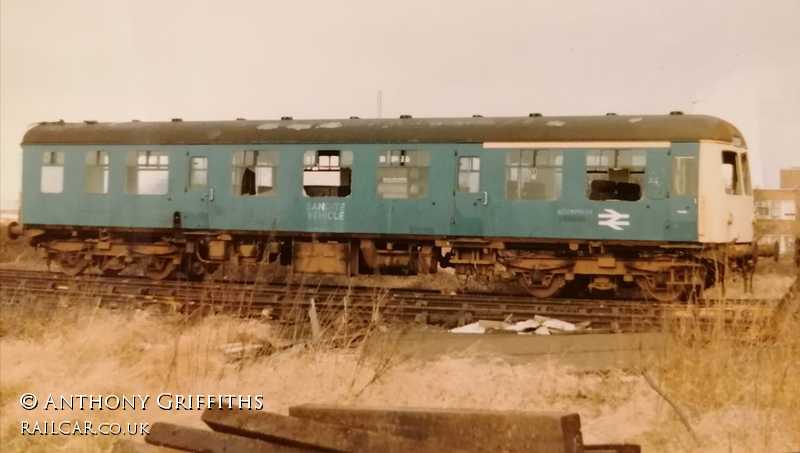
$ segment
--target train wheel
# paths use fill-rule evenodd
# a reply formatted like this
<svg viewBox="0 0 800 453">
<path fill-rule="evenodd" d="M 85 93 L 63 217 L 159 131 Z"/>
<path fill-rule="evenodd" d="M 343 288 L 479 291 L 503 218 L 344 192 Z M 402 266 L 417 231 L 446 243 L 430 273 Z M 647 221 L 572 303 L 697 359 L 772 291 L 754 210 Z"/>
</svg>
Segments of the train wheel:
<svg viewBox="0 0 800 453">
<path fill-rule="evenodd" d="M 76 276 L 82 273 L 89 265 L 91 262 L 79 253 L 63 253 L 58 255 L 57 260 L 61 268 L 63 273 L 69 276 Z"/>
<path fill-rule="evenodd" d="M 110 276 L 116 276 L 120 274 L 126 267 L 125 263 L 121 258 L 117 257 L 98 257 L 96 263 L 96 265 L 103 275 Z"/>
<path fill-rule="evenodd" d="M 555 275 L 550 278 L 549 284 L 541 284 L 543 283 L 535 284 L 530 275 L 525 275 L 520 278 L 521 285 L 533 296 L 538 299 L 543 299 L 555 296 L 566 283 L 563 275 Z"/>
<path fill-rule="evenodd" d="M 644 294 L 645 296 L 656 300 L 659 302 L 673 302 L 681 299 L 685 293 L 687 288 L 683 285 L 658 285 L 654 279 L 646 277 L 641 277 L 636 279 L 637 284 Z"/>
<path fill-rule="evenodd" d="M 148 259 L 145 269 L 145 276 L 154 280 L 163 280 L 169 277 L 175 270 L 177 266 L 171 257 L 157 257 L 153 256 Z"/>
</svg>

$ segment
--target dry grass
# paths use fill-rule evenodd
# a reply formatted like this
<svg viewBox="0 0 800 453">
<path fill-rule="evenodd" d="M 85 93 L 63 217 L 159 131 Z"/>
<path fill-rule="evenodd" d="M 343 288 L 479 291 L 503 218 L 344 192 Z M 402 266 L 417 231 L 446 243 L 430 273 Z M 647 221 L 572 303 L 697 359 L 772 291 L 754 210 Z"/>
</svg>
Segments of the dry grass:
<svg viewBox="0 0 800 453">
<path fill-rule="evenodd" d="M 320 304 L 320 333 L 300 346 L 231 361 L 219 347 L 230 342 L 279 344 L 305 337 L 308 329 L 288 329 L 267 321 L 215 316 L 200 318 L 158 314 L 142 310 L 112 310 L 87 306 L 55 309 L 49 304 L 2 305 L 0 326 L 0 441 L 4 451 L 108 451 L 114 437 L 23 437 L 18 434 L 20 420 L 68 419 L 102 421 L 165 421 L 201 427 L 198 411 L 162 411 L 152 407 L 146 412 L 24 412 L 17 403 L 21 392 L 64 394 L 263 394 L 267 410 L 286 413 L 289 406 L 307 402 L 377 405 L 578 411 L 582 416 L 585 437 L 588 442 L 625 441 L 641 443 L 645 451 L 748 452 L 787 451 L 800 449 L 800 364 L 800 320 L 790 316 L 781 323 L 760 323 L 748 331 L 732 332 L 722 327 L 701 330 L 689 317 L 681 329 L 676 329 L 662 352 L 641 355 L 641 369 L 576 372 L 554 360 L 534 363 L 513 363 L 500 357 L 489 360 L 463 355 L 422 361 L 396 355 L 390 336 L 380 336 L 385 342 L 366 353 L 364 340 L 385 327 L 378 321 L 357 328 L 337 314 L 329 314 Z M 674 409 L 641 375 L 644 371 L 681 413 L 697 436 L 695 440 Z M 376 307 L 380 306 L 381 294 L 376 292 Z"/>
</svg>

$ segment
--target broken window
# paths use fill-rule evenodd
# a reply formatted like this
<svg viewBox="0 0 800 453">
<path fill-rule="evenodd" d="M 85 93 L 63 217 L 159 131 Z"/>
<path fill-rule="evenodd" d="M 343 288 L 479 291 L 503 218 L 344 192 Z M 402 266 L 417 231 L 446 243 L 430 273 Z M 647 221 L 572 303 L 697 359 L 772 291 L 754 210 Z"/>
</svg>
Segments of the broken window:
<svg viewBox="0 0 800 453">
<path fill-rule="evenodd" d="M 430 164 L 430 153 L 426 151 L 396 150 L 390 150 L 379 155 L 377 173 L 377 192 L 378 198 L 387 199 L 414 199 L 426 196 L 428 185 L 428 168 Z"/>
<path fill-rule="evenodd" d="M 109 157 L 107 152 L 101 151 L 90 151 L 86 154 L 85 171 L 85 191 L 89 193 L 104 194 L 108 193 L 109 173 Z"/>
<path fill-rule="evenodd" d="M 586 156 L 587 190 L 587 195 L 590 200 L 601 201 L 611 200 L 628 201 L 636 201 L 641 199 L 645 180 L 646 162 L 646 152 L 642 150 L 609 150 L 590 150 Z"/>
<path fill-rule="evenodd" d="M 465 156 L 459 158 L 458 177 L 458 191 L 468 193 L 478 193 L 480 186 L 480 157 Z"/>
<path fill-rule="evenodd" d="M 752 195 L 752 191 L 750 173 L 748 158 L 746 153 L 740 154 L 741 164 L 741 169 L 742 177 L 744 188 L 744 194 L 748 195 Z"/>
<path fill-rule="evenodd" d="M 514 150 L 508 152 L 506 156 L 506 197 L 510 200 L 554 200 L 560 198 L 562 183 L 562 171 L 563 159 L 560 151 L 550 150 Z"/>
<path fill-rule="evenodd" d="M 194 156 L 190 157 L 189 174 L 189 190 L 202 190 L 208 187 L 208 157 Z"/>
<path fill-rule="evenodd" d="M 272 194 L 275 188 L 275 176 L 278 160 L 278 154 L 276 151 L 254 150 L 236 151 L 233 156 L 232 166 L 233 170 L 232 178 L 233 186 L 232 188 L 233 194 L 243 196 L 262 196 Z"/>
<path fill-rule="evenodd" d="M 319 150 L 317 151 L 306 151 L 304 155 L 303 188 L 306 195 L 310 197 L 345 197 L 351 194 L 351 168 L 354 154 L 350 151 L 328 150 Z"/>
<path fill-rule="evenodd" d="M 168 153 L 163 151 L 129 151 L 127 161 L 126 192 L 130 194 L 149 195 L 163 195 L 168 193 L 169 159 Z"/>
<path fill-rule="evenodd" d="M 693 156 L 673 156 L 672 161 L 672 173 L 671 196 L 681 196 L 694 197 L 697 195 L 698 175 L 697 159 Z"/>
<path fill-rule="evenodd" d="M 737 162 L 737 153 L 733 151 L 722 151 L 722 176 L 726 194 L 737 195 L 742 193 Z"/>
<path fill-rule="evenodd" d="M 40 193 L 60 193 L 63 191 L 64 175 L 64 153 L 57 151 L 46 151 L 42 154 L 43 158 L 41 170 L 40 189 Z"/>
</svg>

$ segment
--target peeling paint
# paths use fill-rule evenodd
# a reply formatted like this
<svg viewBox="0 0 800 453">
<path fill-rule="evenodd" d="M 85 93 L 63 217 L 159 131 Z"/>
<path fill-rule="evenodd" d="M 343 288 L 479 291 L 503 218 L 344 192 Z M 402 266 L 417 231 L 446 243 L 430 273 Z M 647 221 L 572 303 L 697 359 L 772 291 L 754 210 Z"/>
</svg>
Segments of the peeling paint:
<svg viewBox="0 0 800 453">
<path fill-rule="evenodd" d="M 276 129 L 280 126 L 276 123 L 265 123 L 258 126 L 257 125 L 257 129 L 262 130 L 271 130 Z"/>
<path fill-rule="evenodd" d="M 323 128 L 337 128 L 342 127 L 342 123 L 340 122 L 327 122 L 319 125 L 318 127 Z"/>
<path fill-rule="evenodd" d="M 312 125 L 308 124 L 298 123 L 300 124 L 294 124 L 287 126 L 289 129 L 298 130 L 303 130 L 310 129 Z"/>
<path fill-rule="evenodd" d="M 214 139 L 218 137 L 222 134 L 222 131 L 219 129 L 215 129 L 208 132 L 208 138 L 210 139 Z"/>
<path fill-rule="evenodd" d="M 637 123 L 643 120 L 643 118 L 641 117 L 635 117 L 637 118 L 632 118 L 628 120 L 630 124 L 631 123 Z"/>
<path fill-rule="evenodd" d="M 565 125 L 566 124 L 564 121 L 556 120 L 546 122 L 547 126 L 556 127 L 561 127 Z"/>
</svg>

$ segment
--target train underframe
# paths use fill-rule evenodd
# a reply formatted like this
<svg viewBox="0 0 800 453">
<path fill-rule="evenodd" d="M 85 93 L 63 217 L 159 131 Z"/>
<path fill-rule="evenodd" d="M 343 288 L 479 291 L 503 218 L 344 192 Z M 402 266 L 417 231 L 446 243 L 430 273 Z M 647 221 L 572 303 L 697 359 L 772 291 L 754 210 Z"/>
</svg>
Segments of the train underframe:
<svg viewBox="0 0 800 453">
<path fill-rule="evenodd" d="M 295 273 L 345 275 L 376 274 L 413 275 L 432 274 L 442 269 L 452 269 L 456 274 L 491 282 L 517 282 L 537 299 L 555 297 L 567 286 L 578 285 L 591 292 L 614 294 L 623 287 L 637 287 L 644 298 L 665 302 L 690 298 L 712 284 L 732 262 L 744 268 L 754 263 L 756 255 L 748 244 L 730 244 L 716 245 L 564 240 L 524 241 L 517 238 L 502 239 L 363 236 L 344 236 L 296 234 L 261 234 L 250 232 L 213 232 L 184 230 L 120 229 L 28 226 L 24 230 L 17 226 L 9 230 L 12 236 L 25 235 L 49 261 L 57 262 L 65 274 L 76 275 L 91 271 L 113 276 L 133 267 L 154 281 L 170 278 L 179 273 L 189 279 L 202 279 L 223 274 L 226 268 L 270 264 Z"/>
</svg>

